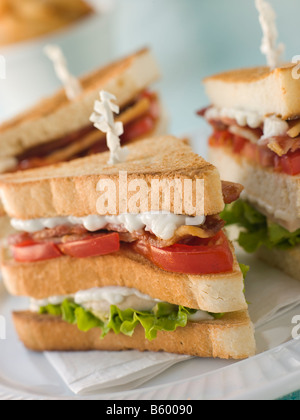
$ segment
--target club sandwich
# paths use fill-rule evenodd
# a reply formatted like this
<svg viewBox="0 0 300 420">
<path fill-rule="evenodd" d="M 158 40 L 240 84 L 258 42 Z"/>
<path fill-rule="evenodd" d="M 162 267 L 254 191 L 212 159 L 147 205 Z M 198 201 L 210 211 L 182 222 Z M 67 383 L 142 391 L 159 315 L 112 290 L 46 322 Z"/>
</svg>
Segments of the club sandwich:
<svg viewBox="0 0 300 420">
<path fill-rule="evenodd" d="M 223 230 L 224 223 L 219 216 L 225 205 L 238 199 L 242 189 L 241 185 L 222 181 L 216 168 L 194 153 L 184 141 L 171 136 L 165 136 L 141 140 L 129 145 L 126 161 L 112 165 L 108 165 L 109 153 L 98 154 L 56 165 L 2 176 L 0 182 L 1 198 L 17 234 L 10 236 L 2 252 L 2 273 L 6 287 L 13 296 L 28 296 L 31 300 L 28 310 L 14 313 L 13 318 L 20 338 L 27 348 L 37 351 L 137 350 L 163 351 L 202 357 L 242 359 L 255 355 L 254 330 L 248 312 L 244 291 L 244 277 L 233 247 Z"/>
<path fill-rule="evenodd" d="M 200 111 L 199 115 L 203 116 L 212 127 L 213 132 L 209 139 L 209 160 L 219 168 L 222 179 L 240 183 L 244 186 L 243 200 L 230 206 L 223 215 L 228 224 L 238 223 L 243 228 L 239 238 L 240 245 L 248 252 L 258 252 L 261 258 L 292 276 L 300 280 L 299 262 L 300 258 L 300 87 L 298 71 L 300 65 L 290 63 L 271 70 L 268 66 L 231 71 L 206 78 L 204 82 L 210 102 L 210 106 Z"/>
</svg>

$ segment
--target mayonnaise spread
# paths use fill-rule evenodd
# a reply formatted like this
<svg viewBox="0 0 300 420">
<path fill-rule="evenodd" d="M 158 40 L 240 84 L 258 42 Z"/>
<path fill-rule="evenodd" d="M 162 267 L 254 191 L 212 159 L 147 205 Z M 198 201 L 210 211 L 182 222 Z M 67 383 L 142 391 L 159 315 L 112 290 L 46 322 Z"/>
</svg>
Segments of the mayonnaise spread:
<svg viewBox="0 0 300 420">
<path fill-rule="evenodd" d="M 142 293 L 135 289 L 131 288 L 115 286 L 110 287 L 96 288 L 77 292 L 76 294 L 65 296 L 56 296 L 41 300 L 37 300 L 31 299 L 30 311 L 39 312 L 40 308 L 50 305 L 61 305 L 66 299 L 76 303 L 97 316 L 109 313 L 110 307 L 112 305 L 116 305 L 120 310 L 133 309 L 139 311 L 150 311 L 161 301 L 157 299 L 154 299 L 147 295 Z M 194 315 L 190 316 L 190 320 L 195 322 L 205 320 L 210 320 L 214 319 L 211 315 L 206 312 L 198 310 Z"/>
<path fill-rule="evenodd" d="M 151 232 L 163 240 L 168 240 L 172 238 L 179 227 L 184 226 L 200 226 L 204 224 L 206 219 L 205 216 L 188 217 L 181 215 L 176 215 L 172 213 L 156 212 L 150 213 L 132 214 L 124 214 L 116 216 L 107 216 L 93 215 L 80 218 L 72 216 L 68 217 L 46 218 L 26 220 L 14 219 L 11 220 L 12 227 L 16 230 L 29 233 L 37 232 L 46 228 L 52 229 L 58 226 L 65 225 L 71 226 L 74 225 L 82 225 L 90 232 L 95 232 L 104 228 L 109 224 L 124 226 L 128 232 L 132 233 L 144 229 Z"/>
<path fill-rule="evenodd" d="M 231 108 L 223 108 L 211 107 L 205 112 L 205 117 L 208 121 L 213 120 L 217 121 L 226 118 L 236 121 L 239 127 L 249 127 L 253 129 L 259 128 L 263 126 L 263 136 L 258 140 L 263 140 L 268 139 L 274 137 L 283 136 L 287 135 L 288 129 L 289 131 L 289 126 L 287 122 L 275 116 L 275 115 L 266 117 L 262 116 L 255 112 L 242 110 Z M 235 134 L 236 129 L 233 125 L 231 128 L 230 126 L 230 131 Z M 249 140 L 253 142 L 254 137 L 253 134 Z M 246 133 L 245 139 L 249 137 L 249 133 Z"/>
</svg>

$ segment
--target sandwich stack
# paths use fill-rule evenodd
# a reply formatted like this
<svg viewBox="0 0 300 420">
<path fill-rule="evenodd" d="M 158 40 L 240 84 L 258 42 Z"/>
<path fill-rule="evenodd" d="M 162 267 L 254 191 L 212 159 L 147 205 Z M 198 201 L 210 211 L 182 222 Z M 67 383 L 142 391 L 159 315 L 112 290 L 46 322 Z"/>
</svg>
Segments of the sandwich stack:
<svg viewBox="0 0 300 420">
<path fill-rule="evenodd" d="M 220 171 L 222 179 L 241 183 L 245 188 L 243 199 L 227 209 L 223 216 L 229 223 L 239 223 L 243 228 L 238 241 L 249 253 L 257 251 L 264 260 L 300 280 L 299 262 L 300 256 L 300 87 L 297 64 L 286 64 L 273 70 L 268 67 L 261 67 L 232 71 L 206 78 L 204 82 L 211 106 L 199 112 L 213 128 L 213 133 L 209 140 L 210 161 L 217 166 Z"/>
<path fill-rule="evenodd" d="M 216 168 L 194 153 L 184 141 L 169 136 L 145 139 L 128 146 L 129 153 L 125 162 L 108 166 L 109 156 L 107 152 L 56 165 L 3 176 L 0 182 L 1 199 L 14 227 L 19 233 L 9 237 L 7 245 L 2 252 L 2 273 L 8 291 L 15 296 L 28 296 L 31 300 L 29 311 L 13 313 L 14 322 L 20 338 L 27 348 L 35 351 L 144 350 L 170 352 L 196 356 L 241 359 L 255 355 L 254 329 L 248 314 L 248 307 L 245 299 L 243 275 L 234 251 L 223 230 L 224 224 L 219 215 L 224 209 L 225 203 L 230 203 L 238 198 L 242 189 L 240 185 L 222 182 Z M 186 181 L 193 187 L 190 199 L 194 203 L 199 198 L 194 187 L 202 180 L 203 214 L 196 214 L 192 205 L 188 211 L 184 206 L 180 214 L 175 211 L 175 190 L 180 192 L 177 185 L 186 185 Z M 152 201 L 154 186 L 161 181 L 157 203 L 147 213 L 141 203 Z M 109 187 L 115 193 L 116 203 L 110 201 L 111 196 L 105 196 Z M 141 185 L 146 185 L 147 196 L 141 196 Z M 131 212 L 128 203 L 136 203 L 136 210 Z M 106 211 L 101 211 L 99 201 L 105 204 Z M 120 179 L 126 172 L 126 184 Z M 128 199 L 124 208 L 124 196 Z"/>
<path fill-rule="evenodd" d="M 147 48 L 131 55 L 97 70 L 79 79 L 82 90 L 81 94 L 73 100 L 69 100 L 64 89 L 45 99 L 24 113 L 0 125 L 0 173 L 12 172 L 50 165 L 107 150 L 105 134 L 95 129 L 89 118 L 95 101 L 98 97 L 100 90 L 107 90 L 117 97 L 120 114 L 117 119 L 124 124 L 124 133 L 121 139 L 123 144 L 128 143 L 149 136 L 167 133 L 167 119 L 162 109 L 158 94 L 149 90 L 150 85 L 158 79 L 160 75 L 157 63 L 151 52 Z M 4 237 L 8 222 L 2 207 L 0 222 L 0 233 Z"/>
</svg>

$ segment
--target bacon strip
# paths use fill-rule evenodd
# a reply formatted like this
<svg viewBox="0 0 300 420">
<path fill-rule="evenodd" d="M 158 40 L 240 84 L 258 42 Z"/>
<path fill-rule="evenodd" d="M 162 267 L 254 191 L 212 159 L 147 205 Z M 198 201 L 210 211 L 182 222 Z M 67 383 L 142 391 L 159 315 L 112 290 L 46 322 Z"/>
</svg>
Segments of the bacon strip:
<svg viewBox="0 0 300 420">
<path fill-rule="evenodd" d="M 240 184 L 224 181 L 222 181 L 223 198 L 225 203 L 226 204 L 230 204 L 239 199 L 239 198 L 241 194 L 244 189 L 244 187 Z"/>
<path fill-rule="evenodd" d="M 214 237 L 225 225 L 224 221 L 218 216 L 207 216 L 205 223 L 201 227 L 189 226 L 184 226 L 178 229 L 173 237 L 167 241 L 156 237 L 152 232 L 142 231 L 129 232 L 121 225 L 108 224 L 104 230 L 107 231 L 118 232 L 120 236 L 120 241 L 130 243 L 141 240 L 145 242 L 148 242 L 152 245 L 161 248 L 171 246 L 183 240 L 193 237 L 207 238 Z M 24 233 L 20 233 L 9 237 L 8 241 L 10 245 L 17 245 L 28 241 L 41 242 L 67 243 L 84 239 L 93 235 L 93 233 L 87 231 L 82 225 L 72 226 L 63 225 L 50 229 L 46 229 L 32 234 Z M 100 232 L 94 232 L 98 234 Z"/>
<path fill-rule="evenodd" d="M 51 165 L 62 162 L 67 161 L 87 152 L 96 145 L 102 144 L 101 152 L 107 149 L 104 134 L 97 130 L 92 126 L 88 126 L 83 129 L 66 136 L 64 138 L 42 145 L 40 145 L 25 152 L 18 157 L 19 164 L 16 170 L 23 170 Z M 133 105 L 124 110 L 116 119 L 117 122 L 122 122 L 125 126 L 137 120 L 141 117 L 149 112 L 151 105 L 150 99 L 146 97 L 137 100 Z M 157 102 L 157 99 L 154 93 L 153 96 Z"/>
<path fill-rule="evenodd" d="M 283 156 L 289 152 L 293 152 L 297 151 L 300 147 L 300 137 L 292 139 L 293 138 L 287 137 L 276 137 L 270 139 L 268 144 L 268 148 L 279 156 Z"/>
</svg>

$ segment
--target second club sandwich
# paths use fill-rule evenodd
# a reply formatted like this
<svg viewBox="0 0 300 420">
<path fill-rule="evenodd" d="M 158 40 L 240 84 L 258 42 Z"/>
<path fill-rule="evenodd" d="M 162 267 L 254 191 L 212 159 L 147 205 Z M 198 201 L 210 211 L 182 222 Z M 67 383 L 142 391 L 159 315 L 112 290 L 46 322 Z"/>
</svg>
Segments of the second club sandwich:
<svg viewBox="0 0 300 420">
<path fill-rule="evenodd" d="M 224 223 L 219 216 L 225 205 L 237 199 L 242 189 L 240 185 L 221 182 L 217 169 L 194 153 L 186 143 L 173 137 L 157 137 L 128 146 L 129 154 L 126 161 L 112 166 L 107 164 L 108 152 L 49 167 L 3 176 L 0 183 L 1 197 L 14 228 L 21 232 L 10 237 L 2 255 L 2 273 L 8 291 L 15 296 L 27 296 L 31 298 L 31 310 L 14 313 L 14 321 L 20 338 L 28 348 L 38 351 L 50 350 L 121 350 L 130 349 L 164 351 L 198 356 L 241 359 L 255 354 L 255 344 L 252 324 L 249 318 L 244 292 L 244 279 L 233 248 L 223 231 Z M 195 215 L 194 210 L 183 210 L 181 214 L 175 214 L 174 189 L 171 195 L 171 210 L 166 211 L 164 198 L 169 195 L 163 186 L 155 211 L 129 213 L 119 212 L 123 205 L 122 198 L 126 192 L 128 200 L 140 202 L 142 197 L 137 198 L 139 181 L 146 183 L 150 198 L 155 182 L 166 181 L 189 181 L 194 188 L 198 181 L 203 181 L 203 213 Z M 115 211 L 108 196 L 104 201 L 112 213 L 99 214 L 99 180 L 117 192 Z M 128 186 L 132 181 L 136 188 L 120 189 L 120 174 L 126 173 Z M 197 198 L 194 189 L 189 200 L 195 204 Z"/>
<path fill-rule="evenodd" d="M 252 68 L 227 72 L 206 78 L 204 82 L 211 106 L 199 112 L 213 127 L 213 133 L 209 139 L 210 160 L 220 171 L 222 179 L 241 183 L 245 188 L 244 195 L 245 201 L 240 201 L 229 208 L 223 216 L 230 223 L 239 223 L 243 228 L 239 240 L 240 244 L 248 252 L 258 251 L 262 258 L 300 280 L 299 268 L 300 248 L 300 88 L 297 64 L 288 64 L 273 70 L 267 67 Z"/>
<path fill-rule="evenodd" d="M 107 150 L 105 134 L 94 128 L 89 119 L 94 102 L 98 98 L 100 90 L 108 90 L 113 94 L 117 96 L 120 113 L 117 120 L 124 124 L 124 133 L 121 139 L 123 145 L 153 135 L 162 135 L 166 133 L 168 123 L 166 115 L 161 105 L 158 93 L 151 90 L 151 84 L 157 81 L 160 76 L 158 65 L 151 51 L 146 48 L 103 67 L 79 79 L 83 92 L 74 100 L 70 101 L 67 97 L 64 88 L 43 100 L 23 113 L 0 125 L 0 173 L 6 173 L 46 166 L 101 152 Z M 8 219 L 3 208 L 0 203 L 0 236 L 4 237 L 11 231 Z"/>
<path fill-rule="evenodd" d="M 158 134 L 165 134 L 166 122 L 165 115 L 161 107 L 158 94 L 149 90 L 152 83 L 156 82 L 160 76 L 158 65 L 151 51 L 144 49 L 105 66 L 79 79 L 82 90 L 78 97 L 73 100 L 69 100 L 64 89 L 45 99 L 23 113 L 0 125 L 0 173 L 13 172 L 46 166 L 101 152 L 107 150 L 105 134 L 94 128 L 90 120 L 91 109 L 101 90 L 108 91 L 118 98 L 117 104 L 120 108 L 120 114 L 117 119 L 124 124 L 124 134 L 121 140 L 123 144 Z"/>
</svg>

